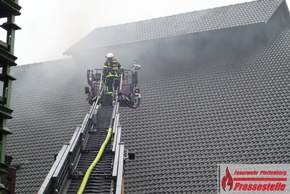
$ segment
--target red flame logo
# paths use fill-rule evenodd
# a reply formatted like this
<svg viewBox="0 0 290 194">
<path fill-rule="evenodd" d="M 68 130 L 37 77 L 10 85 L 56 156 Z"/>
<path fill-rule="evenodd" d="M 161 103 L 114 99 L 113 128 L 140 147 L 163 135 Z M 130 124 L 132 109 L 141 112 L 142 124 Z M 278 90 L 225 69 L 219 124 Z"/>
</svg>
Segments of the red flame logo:
<svg viewBox="0 0 290 194">
<path fill-rule="evenodd" d="M 226 169 L 226 174 L 222 179 L 222 187 L 225 192 L 226 190 L 225 191 L 226 186 L 226 185 L 230 187 L 229 191 L 232 189 L 233 185 L 233 179 L 228 169 L 228 166 Z"/>
</svg>

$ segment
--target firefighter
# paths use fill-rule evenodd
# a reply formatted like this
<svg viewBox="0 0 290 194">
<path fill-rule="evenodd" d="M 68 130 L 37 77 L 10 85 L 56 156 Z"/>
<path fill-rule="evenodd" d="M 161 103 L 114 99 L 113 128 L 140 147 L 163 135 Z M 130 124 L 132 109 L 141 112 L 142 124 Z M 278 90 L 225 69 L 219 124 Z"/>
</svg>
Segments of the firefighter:
<svg viewBox="0 0 290 194">
<path fill-rule="evenodd" d="M 105 61 L 103 69 L 103 73 L 105 76 L 106 80 L 106 84 L 107 90 L 106 94 L 113 94 L 113 82 L 115 78 L 119 78 L 123 70 L 123 69 L 119 62 L 114 58 L 114 54 L 112 53 L 108 53 L 105 57 L 107 58 L 106 63 Z M 120 81 L 119 80 L 115 80 L 115 88 L 118 84 L 119 86 Z"/>
</svg>

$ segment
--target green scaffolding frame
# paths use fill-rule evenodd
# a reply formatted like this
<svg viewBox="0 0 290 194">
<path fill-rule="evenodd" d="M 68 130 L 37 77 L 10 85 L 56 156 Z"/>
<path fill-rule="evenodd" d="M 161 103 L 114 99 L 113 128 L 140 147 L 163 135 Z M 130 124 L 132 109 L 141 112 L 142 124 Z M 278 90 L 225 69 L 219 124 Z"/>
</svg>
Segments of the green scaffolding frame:
<svg viewBox="0 0 290 194">
<path fill-rule="evenodd" d="M 21 28 L 15 24 L 15 16 L 21 15 L 19 11 L 21 8 L 18 4 L 18 0 L 0 0 L 0 18 L 6 20 L 3 24 L 0 24 L 0 27 L 6 31 L 6 40 L 0 40 L 0 69 L 2 69 L 2 72 L 0 72 L 0 81 L 2 82 L 0 85 L 2 88 L 2 96 L 0 92 L 0 179 L 0 193 L 14 193 L 15 187 L 15 183 L 6 183 L 7 176 L 14 176 L 10 174 L 12 173 L 15 177 L 15 171 L 11 172 L 11 169 L 9 168 L 12 158 L 6 155 L 6 149 L 7 135 L 11 134 L 10 130 L 7 127 L 7 119 L 11 119 L 12 109 L 10 109 L 11 94 L 12 86 L 12 81 L 16 79 L 10 75 L 10 70 L 12 66 L 16 66 L 15 60 L 18 58 L 13 55 L 14 49 L 15 31 Z"/>
</svg>

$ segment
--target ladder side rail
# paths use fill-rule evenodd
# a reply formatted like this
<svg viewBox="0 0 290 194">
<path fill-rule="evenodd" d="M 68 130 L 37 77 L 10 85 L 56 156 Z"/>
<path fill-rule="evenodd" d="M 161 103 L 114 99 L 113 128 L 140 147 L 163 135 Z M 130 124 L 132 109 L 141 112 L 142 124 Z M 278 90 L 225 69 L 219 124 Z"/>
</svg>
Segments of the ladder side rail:
<svg viewBox="0 0 290 194">
<path fill-rule="evenodd" d="M 76 129 L 68 145 L 64 145 L 59 152 L 53 165 L 37 193 L 40 194 L 57 193 L 63 185 L 69 173 L 73 170 L 71 165 L 75 165 L 77 156 L 80 154 L 80 149 L 82 145 L 83 141 L 86 137 L 91 126 L 91 119 L 92 115 L 96 114 L 99 107 L 96 102 L 88 113 L 85 117 L 81 126 Z"/>
<path fill-rule="evenodd" d="M 53 186 L 52 179 L 51 179 L 56 169 L 66 152 L 68 145 L 63 145 L 63 146 L 59 152 L 53 165 L 43 182 L 37 193 L 40 194 L 52 193 L 53 191 Z"/>
<path fill-rule="evenodd" d="M 114 157 L 113 166 L 112 175 L 113 177 L 117 177 L 118 169 L 118 165 L 120 161 L 120 149 L 121 133 L 121 126 L 119 126 L 116 133 L 117 134 L 115 147 L 114 150 L 115 148 L 115 153 Z"/>
<path fill-rule="evenodd" d="M 122 194 L 123 179 L 123 175 L 124 159 L 124 144 L 125 143 L 121 142 L 118 144 L 120 145 L 119 148 L 120 149 L 119 152 L 119 156 L 118 169 L 116 185 L 116 190 L 115 194 Z"/>
</svg>

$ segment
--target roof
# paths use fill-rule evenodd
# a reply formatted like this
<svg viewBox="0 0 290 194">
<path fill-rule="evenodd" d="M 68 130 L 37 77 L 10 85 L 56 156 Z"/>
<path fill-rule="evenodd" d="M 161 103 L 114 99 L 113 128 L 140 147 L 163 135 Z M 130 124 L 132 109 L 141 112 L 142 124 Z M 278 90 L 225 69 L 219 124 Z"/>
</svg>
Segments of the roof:
<svg viewBox="0 0 290 194">
<path fill-rule="evenodd" d="M 17 170 L 16 189 L 16 193 L 34 193 L 40 185 L 54 162 L 54 155 L 58 153 L 64 143 L 69 141 L 73 133 L 77 126 L 82 124 L 83 119 L 90 107 L 85 101 L 84 94 L 85 76 L 78 74 L 78 68 L 71 59 L 60 60 L 21 66 L 12 68 L 12 73 L 17 79 L 13 84 L 12 100 L 13 118 L 9 123 L 9 129 L 14 133 L 8 137 L 7 152 L 13 156 L 13 164 L 22 164 L 21 168 Z"/>
<path fill-rule="evenodd" d="M 247 52 L 230 59 L 226 57 L 216 61 L 200 60 L 200 64 L 190 64 L 186 61 L 182 69 L 173 73 L 172 69 L 177 69 L 181 65 L 176 63 L 159 64 L 161 67 L 166 64 L 166 73 L 152 69 L 145 71 L 140 71 L 142 78 L 139 83 L 142 95 L 142 101 L 139 109 L 133 110 L 126 108 L 121 108 L 122 139 L 130 152 L 135 152 L 136 160 L 126 162 L 125 171 L 125 187 L 126 193 L 216 193 L 216 163 L 289 163 L 290 157 L 289 146 L 289 101 L 288 97 L 290 90 L 288 82 L 289 77 L 290 27 L 286 27 L 265 46 Z M 85 99 L 84 89 L 86 85 L 86 68 L 92 67 L 78 66 L 70 59 L 60 60 L 22 66 L 12 68 L 12 76 L 17 78 L 12 87 L 12 106 L 14 118 L 9 122 L 9 127 L 13 134 L 8 136 L 8 153 L 14 157 L 13 164 L 22 164 L 21 168 L 17 170 L 16 193 L 30 194 L 35 192 L 40 185 L 51 167 L 54 157 L 65 142 L 69 140 L 77 126 L 81 124 L 84 117 L 90 108 Z M 264 1 L 250 2 L 249 5 L 266 4 L 274 9 L 278 1 Z M 243 7 L 248 3 L 227 7 L 225 8 Z M 215 14 L 219 9 L 211 9 Z"/>
<path fill-rule="evenodd" d="M 276 40 L 270 43 L 264 48 L 256 50 L 251 55 L 232 62 L 223 61 L 221 64 L 217 64 L 209 70 L 210 64 L 202 64 L 202 69 L 197 70 L 192 66 L 183 71 L 172 74 L 156 73 L 152 76 L 148 75 L 141 80 L 142 101 L 139 109 L 135 110 L 121 109 L 122 140 L 129 151 L 136 154 L 135 160 L 126 162 L 125 171 L 125 193 L 216 193 L 217 164 L 240 163 L 248 163 L 259 164 L 263 163 L 290 164 L 289 139 L 290 132 L 289 113 L 289 98 L 290 88 L 288 83 L 290 62 L 289 54 L 290 50 L 290 28 L 286 28 Z"/>
<path fill-rule="evenodd" d="M 251 2 L 234 5 L 211 9 L 186 13 L 170 16 L 159 18 L 136 22 L 112 26 L 97 28 L 90 33 L 66 51 L 65 54 L 70 54 L 70 53 L 88 49 L 99 48 L 149 40 L 169 37 L 214 30 L 239 26 L 261 23 L 266 23 L 284 0 L 260 0 Z"/>
</svg>

